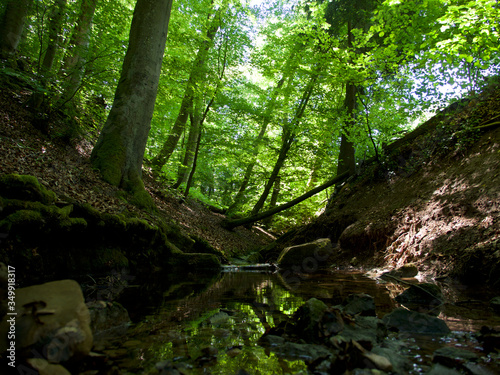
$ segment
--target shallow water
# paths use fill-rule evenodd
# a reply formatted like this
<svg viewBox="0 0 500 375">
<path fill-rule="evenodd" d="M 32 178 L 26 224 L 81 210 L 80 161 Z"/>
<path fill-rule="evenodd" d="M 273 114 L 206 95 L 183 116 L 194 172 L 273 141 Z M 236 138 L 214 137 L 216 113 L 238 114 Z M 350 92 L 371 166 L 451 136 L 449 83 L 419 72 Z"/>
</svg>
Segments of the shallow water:
<svg viewBox="0 0 500 375">
<path fill-rule="evenodd" d="M 188 373 L 199 374 L 236 374 L 241 368 L 252 374 L 307 374 L 307 367 L 302 360 L 291 361 L 281 358 L 259 346 L 257 342 L 263 333 L 283 321 L 291 320 L 293 314 L 304 302 L 313 297 L 320 299 L 328 305 L 340 304 L 344 298 L 353 293 L 366 293 L 374 297 L 379 319 L 399 305 L 392 299 L 404 290 L 402 286 L 371 279 L 358 272 L 328 272 L 299 275 L 258 270 L 252 271 L 226 267 L 226 272 L 207 280 L 195 276 L 185 277 L 182 283 L 165 285 L 159 294 L 158 284 L 148 290 L 146 286 L 126 294 L 121 301 L 129 311 L 134 323 L 130 328 L 126 339 L 108 346 L 104 352 L 121 368 L 132 373 L 141 373 L 154 367 L 156 363 L 163 361 L 182 363 L 188 368 Z M 477 332 L 483 325 L 500 328 L 500 317 L 489 310 L 487 302 L 496 293 L 485 289 L 442 286 L 448 303 L 441 307 L 440 318 L 444 319 L 454 334 L 442 339 L 424 337 L 408 339 L 412 342 L 407 354 L 414 358 L 416 374 L 428 368 L 432 351 L 443 345 L 459 346 L 480 352 L 479 343 L 467 332 Z M 457 306 L 449 303 L 460 301 Z"/>
</svg>

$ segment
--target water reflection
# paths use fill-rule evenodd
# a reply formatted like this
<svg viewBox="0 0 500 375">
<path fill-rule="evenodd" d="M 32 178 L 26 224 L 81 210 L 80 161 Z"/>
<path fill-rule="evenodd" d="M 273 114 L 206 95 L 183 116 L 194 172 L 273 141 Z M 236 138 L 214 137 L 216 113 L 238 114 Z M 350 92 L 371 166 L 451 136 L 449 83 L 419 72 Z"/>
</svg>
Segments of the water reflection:
<svg viewBox="0 0 500 375">
<path fill-rule="evenodd" d="M 374 297 L 378 316 L 382 317 L 396 306 L 391 294 L 403 287 L 375 281 L 355 272 L 303 274 L 299 275 L 254 270 L 226 271 L 215 277 L 205 278 L 192 276 L 177 283 L 172 282 L 136 290 L 129 293 L 122 302 L 130 312 L 135 324 L 130 330 L 128 340 L 120 344 L 112 353 L 107 352 L 119 366 L 135 374 L 153 368 L 159 361 L 172 361 L 190 366 L 188 373 L 235 374 L 242 368 L 251 374 L 307 374 L 306 365 L 301 361 L 288 361 L 264 350 L 256 343 L 263 333 L 282 322 L 291 320 L 294 313 L 306 300 L 315 296 L 329 305 L 339 304 L 352 293 L 367 293 Z M 461 313 L 448 307 L 445 311 L 451 315 L 441 315 L 453 331 L 455 323 L 469 328 L 472 317 L 461 318 Z M 148 289 L 154 294 L 147 294 Z"/>
</svg>

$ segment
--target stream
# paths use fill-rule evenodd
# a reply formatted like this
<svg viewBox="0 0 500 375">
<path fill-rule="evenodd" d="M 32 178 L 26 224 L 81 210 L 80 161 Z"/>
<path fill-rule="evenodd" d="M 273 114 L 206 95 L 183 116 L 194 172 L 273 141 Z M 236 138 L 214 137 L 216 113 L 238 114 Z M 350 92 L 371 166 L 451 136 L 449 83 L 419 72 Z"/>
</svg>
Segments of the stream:
<svg viewBox="0 0 500 375">
<path fill-rule="evenodd" d="M 331 306 L 338 305 L 348 296 L 354 293 L 365 293 L 374 297 L 377 317 L 381 318 L 400 305 L 393 299 L 406 288 L 402 285 L 368 277 L 361 272 L 327 271 L 311 274 L 289 275 L 261 267 L 247 268 L 225 267 L 219 275 L 206 278 L 192 275 L 184 276 L 176 283 L 167 280 L 159 281 L 154 285 L 143 285 L 133 288 L 128 288 L 119 300 L 128 311 L 133 322 L 124 337 L 117 341 L 107 342 L 101 350 L 125 373 L 155 373 L 154 368 L 167 368 L 174 363 L 178 372 L 159 371 L 166 374 L 309 374 L 306 362 L 300 358 L 291 358 L 259 345 L 259 340 L 264 333 L 286 321 L 293 322 L 292 317 L 296 310 L 313 296 Z M 495 291 L 479 288 L 469 288 L 457 285 L 440 284 L 447 303 L 441 306 L 438 317 L 446 322 L 452 333 L 444 337 L 405 337 L 404 356 L 410 359 L 413 364 L 412 374 L 426 373 L 431 368 L 433 351 L 440 347 L 450 346 L 468 349 L 481 355 L 482 374 L 500 373 L 500 367 L 494 363 L 498 360 L 498 354 L 485 356 L 475 334 L 484 326 L 500 328 L 500 318 L 488 306 L 488 301 L 495 295 Z"/>
</svg>

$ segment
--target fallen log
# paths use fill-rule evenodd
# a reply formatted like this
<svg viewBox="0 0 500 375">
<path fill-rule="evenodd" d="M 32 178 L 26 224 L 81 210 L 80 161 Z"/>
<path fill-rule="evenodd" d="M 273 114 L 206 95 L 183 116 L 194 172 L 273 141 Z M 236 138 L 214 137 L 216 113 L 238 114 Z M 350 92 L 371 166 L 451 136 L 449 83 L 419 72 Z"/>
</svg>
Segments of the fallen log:
<svg viewBox="0 0 500 375">
<path fill-rule="evenodd" d="M 271 216 L 277 213 L 292 207 L 299 203 L 320 192 L 331 186 L 339 183 L 345 180 L 350 177 L 349 171 L 338 176 L 294 199 L 293 200 L 281 205 L 274 208 L 252 216 L 244 218 L 232 220 L 224 219 L 221 224 L 223 228 L 230 230 L 238 226 L 250 224 L 263 219 Z"/>
</svg>

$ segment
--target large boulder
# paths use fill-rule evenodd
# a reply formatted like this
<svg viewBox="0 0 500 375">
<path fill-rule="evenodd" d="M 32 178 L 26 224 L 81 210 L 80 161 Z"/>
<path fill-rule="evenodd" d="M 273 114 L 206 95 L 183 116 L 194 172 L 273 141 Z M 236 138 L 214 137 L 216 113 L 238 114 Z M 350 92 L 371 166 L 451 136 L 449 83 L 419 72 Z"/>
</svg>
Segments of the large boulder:
<svg viewBox="0 0 500 375">
<path fill-rule="evenodd" d="M 314 272 L 319 268 L 327 265 L 327 261 L 333 253 L 333 248 L 330 239 L 326 238 L 322 238 L 315 241 L 285 248 L 281 253 L 277 261 L 279 267 L 284 268 L 291 268 L 297 272 Z"/>
<path fill-rule="evenodd" d="M 54 363 L 66 362 L 73 359 L 77 360 L 87 355 L 92 348 L 93 338 L 90 326 L 90 317 L 79 284 L 72 280 L 62 280 L 18 289 L 15 296 L 15 315 L 6 315 L 0 324 L 0 352 L 5 352 L 11 343 L 7 334 L 11 329 L 12 317 L 15 322 L 15 340 L 16 350 L 19 352 L 26 348 L 30 348 L 41 355 L 44 355 L 49 362 Z"/>
</svg>

